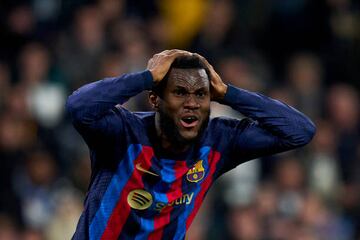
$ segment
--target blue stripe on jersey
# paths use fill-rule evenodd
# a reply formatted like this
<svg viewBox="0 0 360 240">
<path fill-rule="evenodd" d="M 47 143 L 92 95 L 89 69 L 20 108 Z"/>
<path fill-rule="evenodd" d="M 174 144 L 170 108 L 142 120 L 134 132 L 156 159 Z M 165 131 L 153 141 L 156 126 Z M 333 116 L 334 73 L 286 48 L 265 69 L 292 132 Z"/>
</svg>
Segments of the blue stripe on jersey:
<svg viewBox="0 0 360 240">
<path fill-rule="evenodd" d="M 165 159 L 164 158 L 160 159 L 161 163 L 162 161 L 163 167 L 161 170 L 161 172 L 162 180 L 167 183 L 171 183 L 170 184 L 174 182 L 176 178 L 175 173 L 174 165 L 176 164 L 176 160 L 169 159 Z"/>
<path fill-rule="evenodd" d="M 175 235 L 174 236 L 174 240 L 181 240 L 185 238 L 186 230 L 186 221 L 193 209 L 194 208 L 195 200 L 198 194 L 201 190 L 201 189 L 200 185 L 198 187 L 194 189 L 194 194 L 193 199 L 189 206 L 185 207 L 185 211 L 182 212 L 178 219 L 178 223 Z M 203 166 L 205 170 L 209 172 L 210 171 L 209 166 L 208 157 L 211 150 L 211 148 L 209 147 L 202 147 L 200 150 L 200 159 L 203 160 Z M 205 175 L 203 179 L 203 180 L 207 177 L 209 176 Z"/>
<path fill-rule="evenodd" d="M 160 201 L 164 203 L 167 205 L 169 202 L 169 198 L 168 200 L 167 195 L 172 186 L 176 180 L 176 173 L 175 166 L 177 163 L 177 161 L 172 159 L 161 159 L 159 160 L 163 163 L 163 167 L 161 171 L 162 180 L 162 184 L 159 184 L 155 185 L 155 189 L 159 189 L 163 194 L 164 192 L 164 199 Z M 161 239 L 172 239 L 172 237 L 175 231 L 176 227 L 176 218 L 174 218 L 173 214 L 177 209 L 173 208 L 170 213 L 164 213 L 167 215 L 169 214 L 169 223 L 165 226 L 163 226 L 162 235 L 161 234 Z M 172 229 L 171 226 L 175 226 Z M 181 186 L 183 185 L 182 183 Z"/>
<path fill-rule="evenodd" d="M 167 197 L 167 192 L 169 191 L 170 187 L 170 186 L 176 179 L 175 171 L 174 168 L 175 162 L 174 160 L 170 161 L 166 159 L 159 159 L 164 163 L 165 163 L 160 173 L 161 173 L 162 181 L 166 183 L 167 183 L 166 188 L 167 189 L 158 189 L 162 186 L 157 185 L 156 184 L 155 189 L 160 191 L 160 194 L 159 192 L 155 193 L 158 198 L 158 202 L 169 203 L 169 201 Z"/>
<path fill-rule="evenodd" d="M 162 202 L 166 204 L 170 202 L 169 201 L 167 197 L 167 193 L 170 189 L 170 185 L 176 180 L 175 169 L 174 171 L 174 166 L 176 162 L 174 160 L 166 159 L 162 159 L 158 160 L 161 161 L 164 165 L 160 172 L 160 175 L 162 179 L 159 183 L 154 186 L 154 196 L 156 200 L 156 202 Z M 168 184 L 165 185 L 164 182 Z"/>
<path fill-rule="evenodd" d="M 125 158 L 121 160 L 118 166 L 117 170 L 113 176 L 101 201 L 100 206 L 95 215 L 90 225 L 90 239 L 100 239 L 106 227 L 108 221 L 117 203 L 120 198 L 122 190 L 125 185 L 132 174 L 134 167 L 133 163 L 140 153 L 142 149 L 142 145 L 138 144 L 129 145 Z"/>
<path fill-rule="evenodd" d="M 154 196 L 154 199 L 156 199 L 156 202 L 162 202 L 167 204 L 168 203 L 168 199 L 166 193 L 153 192 Z"/>
<path fill-rule="evenodd" d="M 152 232 L 154 229 L 154 220 L 152 219 L 140 218 L 140 232 L 137 234 L 136 235 L 135 240 L 140 240 L 147 239 L 150 232 Z"/>
</svg>

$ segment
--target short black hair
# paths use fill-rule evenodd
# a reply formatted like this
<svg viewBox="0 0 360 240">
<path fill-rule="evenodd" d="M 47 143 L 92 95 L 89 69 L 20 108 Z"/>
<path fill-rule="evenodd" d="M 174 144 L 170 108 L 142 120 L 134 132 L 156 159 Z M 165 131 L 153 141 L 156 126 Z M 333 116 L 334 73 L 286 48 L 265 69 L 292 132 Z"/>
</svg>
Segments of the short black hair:
<svg viewBox="0 0 360 240">
<path fill-rule="evenodd" d="M 186 69 L 203 69 L 205 70 L 209 80 L 210 80 L 210 72 L 206 65 L 205 64 L 199 57 L 195 55 L 190 55 L 192 56 L 185 56 L 177 57 L 173 62 L 163 80 L 161 80 L 159 84 L 153 87 L 152 90 L 154 92 L 159 96 L 162 96 L 162 94 L 167 84 L 168 79 L 170 71 L 173 68 Z"/>
</svg>

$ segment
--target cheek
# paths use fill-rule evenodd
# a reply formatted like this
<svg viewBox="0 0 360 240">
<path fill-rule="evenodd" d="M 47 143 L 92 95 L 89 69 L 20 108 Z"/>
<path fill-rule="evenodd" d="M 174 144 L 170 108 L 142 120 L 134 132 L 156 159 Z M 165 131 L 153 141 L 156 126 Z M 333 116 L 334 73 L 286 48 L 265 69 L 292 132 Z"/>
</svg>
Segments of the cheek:
<svg viewBox="0 0 360 240">
<path fill-rule="evenodd" d="M 172 117 L 178 113 L 181 109 L 181 103 L 177 101 L 173 100 L 168 100 L 170 101 L 163 101 L 161 105 L 160 103 L 160 110 L 163 112 L 167 113 L 167 115 L 172 116 Z"/>
<path fill-rule="evenodd" d="M 202 104 L 201 105 L 201 110 L 204 115 L 210 113 L 210 101 L 206 102 Z"/>
</svg>

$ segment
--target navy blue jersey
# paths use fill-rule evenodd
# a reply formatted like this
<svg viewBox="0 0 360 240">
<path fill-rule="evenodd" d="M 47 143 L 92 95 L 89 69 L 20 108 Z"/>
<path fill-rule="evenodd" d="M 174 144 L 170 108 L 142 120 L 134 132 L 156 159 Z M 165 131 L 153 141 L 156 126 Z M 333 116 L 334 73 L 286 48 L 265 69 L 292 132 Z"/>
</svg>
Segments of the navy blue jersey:
<svg viewBox="0 0 360 240">
<path fill-rule="evenodd" d="M 145 71 L 114 78 L 109 78 L 85 85 L 73 93 L 68 99 L 67 108 L 71 115 L 75 127 L 83 137 L 90 149 L 92 172 L 91 181 L 85 201 L 85 207 L 80 219 L 73 239 L 183 239 L 203 200 L 214 180 L 224 173 L 244 162 L 254 158 L 285 151 L 304 145 L 310 141 L 315 131 L 314 124 L 303 114 L 291 107 L 279 101 L 229 85 L 222 103 L 230 106 L 248 118 L 238 120 L 220 117 L 211 119 L 198 141 L 182 154 L 164 153 L 159 146 L 156 135 L 154 112 L 136 113 L 128 111 L 120 105 L 136 94 L 152 88 L 153 80 L 150 71 Z"/>
</svg>

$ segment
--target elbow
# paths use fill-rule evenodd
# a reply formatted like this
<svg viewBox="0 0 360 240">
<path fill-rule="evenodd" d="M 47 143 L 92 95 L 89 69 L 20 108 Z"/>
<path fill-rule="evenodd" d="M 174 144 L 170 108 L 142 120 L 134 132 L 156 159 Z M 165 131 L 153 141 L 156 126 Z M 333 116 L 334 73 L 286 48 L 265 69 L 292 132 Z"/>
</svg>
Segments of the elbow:
<svg viewBox="0 0 360 240">
<path fill-rule="evenodd" d="M 298 128 L 298 135 L 297 133 L 292 142 L 294 147 L 300 147 L 306 145 L 311 142 L 316 132 L 316 127 L 314 123 L 310 120 L 307 120 L 306 123 L 303 124 L 301 128 Z"/>
<path fill-rule="evenodd" d="M 72 96 L 74 95 L 70 95 L 67 99 L 65 106 L 65 108 L 68 114 L 69 112 L 70 116 L 72 116 L 72 112 L 73 114 L 75 107 L 74 108 L 74 104 L 75 106 L 74 101 Z"/>
<path fill-rule="evenodd" d="M 70 117 L 73 122 L 76 122 L 74 121 L 79 120 L 79 111 L 80 107 L 78 106 L 79 104 L 79 102 L 75 94 L 73 92 L 73 94 L 69 96 L 66 102 L 65 107 L 67 113 Z"/>
<path fill-rule="evenodd" d="M 304 131 L 304 145 L 309 143 L 313 138 L 316 132 L 316 127 L 314 123 L 310 120 L 308 120 L 308 122 L 304 128 L 303 133 Z"/>
</svg>

